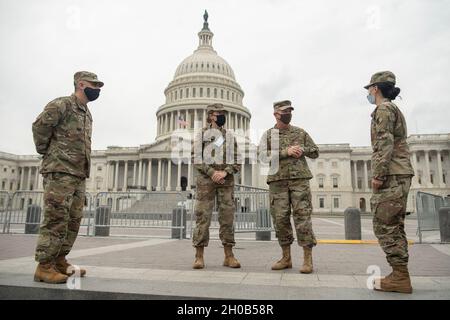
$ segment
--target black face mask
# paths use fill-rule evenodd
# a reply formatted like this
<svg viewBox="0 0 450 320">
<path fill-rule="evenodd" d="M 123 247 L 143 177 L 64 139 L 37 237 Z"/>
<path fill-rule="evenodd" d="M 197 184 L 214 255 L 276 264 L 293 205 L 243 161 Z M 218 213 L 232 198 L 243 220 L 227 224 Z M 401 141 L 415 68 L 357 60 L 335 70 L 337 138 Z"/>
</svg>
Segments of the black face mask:
<svg viewBox="0 0 450 320">
<path fill-rule="evenodd" d="M 292 118 L 292 114 L 280 114 L 281 118 L 280 117 L 280 121 L 287 125 L 288 124 L 289 124 Z"/>
<path fill-rule="evenodd" d="M 226 118 L 225 115 L 218 115 L 216 116 L 217 120 L 215 121 L 218 126 L 218 127 L 222 127 L 225 123 L 226 122 Z"/>
<path fill-rule="evenodd" d="M 89 101 L 93 101 L 97 99 L 98 98 L 100 93 L 100 89 L 96 89 L 88 87 L 87 86 L 84 90 L 84 92 L 86 96 Z"/>
</svg>

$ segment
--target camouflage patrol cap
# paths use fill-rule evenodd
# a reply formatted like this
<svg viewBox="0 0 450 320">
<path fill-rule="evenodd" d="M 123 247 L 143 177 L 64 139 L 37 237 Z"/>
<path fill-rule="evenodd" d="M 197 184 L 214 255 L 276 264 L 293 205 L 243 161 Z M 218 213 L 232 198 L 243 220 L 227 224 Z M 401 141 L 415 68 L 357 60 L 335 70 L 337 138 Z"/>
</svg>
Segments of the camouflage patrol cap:
<svg viewBox="0 0 450 320">
<path fill-rule="evenodd" d="M 99 84 L 100 88 L 101 87 L 105 84 L 103 82 L 98 80 L 97 75 L 91 72 L 85 71 L 79 71 L 74 74 L 74 83 L 76 84 L 77 82 L 82 80 L 90 82 Z"/>
<path fill-rule="evenodd" d="M 224 105 L 220 103 L 214 103 L 216 104 L 211 104 L 207 106 L 206 110 L 208 114 L 213 113 L 215 111 L 219 111 L 226 112 Z"/>
<path fill-rule="evenodd" d="M 371 86 L 380 83 L 389 82 L 393 84 L 394 86 L 396 83 L 396 78 L 394 74 L 392 72 L 388 71 L 383 71 L 375 73 L 373 76 L 372 76 L 369 84 L 364 87 L 366 89 L 367 89 Z"/>
<path fill-rule="evenodd" d="M 281 111 L 289 109 L 295 110 L 294 109 L 291 104 L 291 101 L 287 100 L 282 101 L 274 102 L 273 107 L 274 107 L 274 111 Z"/>
</svg>

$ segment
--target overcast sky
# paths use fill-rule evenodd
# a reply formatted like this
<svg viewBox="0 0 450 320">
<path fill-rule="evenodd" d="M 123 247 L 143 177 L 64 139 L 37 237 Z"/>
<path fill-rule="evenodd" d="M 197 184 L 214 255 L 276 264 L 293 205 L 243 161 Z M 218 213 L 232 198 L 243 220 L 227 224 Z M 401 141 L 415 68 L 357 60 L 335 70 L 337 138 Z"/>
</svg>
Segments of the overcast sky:
<svg viewBox="0 0 450 320">
<path fill-rule="evenodd" d="M 369 124 L 373 107 L 367 103 L 365 86 L 372 74 L 381 70 L 392 70 L 396 75 L 403 100 L 396 100 L 407 120 L 409 133 L 450 133 L 450 0 L 309 1 L 291 0 L 212 0 L 184 1 L 104 0 L 86 1 L 66 0 L 50 1 L 0 0 L 0 151 L 18 154 L 35 154 L 30 125 L 47 103 L 57 97 L 68 95 L 73 91 L 72 81 L 75 70 L 94 71 L 105 84 L 99 99 L 89 104 L 94 120 L 93 149 L 106 149 L 108 145 L 136 146 L 153 142 L 156 134 L 156 109 L 165 102 L 164 90 L 172 79 L 179 63 L 196 49 L 205 9 L 209 11 L 209 27 L 214 32 L 213 47 L 233 68 L 238 82 L 245 93 L 244 104 L 252 114 L 251 126 L 258 131 L 273 126 L 272 103 L 277 100 L 291 99 L 295 107 L 292 123 L 306 129 L 317 143 L 349 143 L 353 146 L 370 146 Z"/>
</svg>

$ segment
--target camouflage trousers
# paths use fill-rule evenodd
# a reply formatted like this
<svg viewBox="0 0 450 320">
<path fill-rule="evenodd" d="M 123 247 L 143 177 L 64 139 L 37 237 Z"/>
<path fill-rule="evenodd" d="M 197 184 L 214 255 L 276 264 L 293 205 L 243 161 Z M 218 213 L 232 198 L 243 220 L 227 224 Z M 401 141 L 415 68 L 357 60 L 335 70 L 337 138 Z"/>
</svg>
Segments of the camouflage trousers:
<svg viewBox="0 0 450 320">
<path fill-rule="evenodd" d="M 61 173 L 48 173 L 44 175 L 43 183 L 44 185 L 44 220 L 40 227 L 40 231 L 35 254 L 35 260 L 38 262 L 52 262 L 58 255 L 66 255 L 70 252 L 77 237 L 83 213 L 83 209 L 85 198 L 85 179 L 80 178 L 69 174 Z"/>
<path fill-rule="evenodd" d="M 407 198 L 411 183 L 411 176 L 407 175 L 393 175 L 388 177 L 380 189 L 374 191 L 371 200 L 371 210 L 373 214 L 373 229 L 381 247 L 385 253 L 388 262 L 391 266 L 400 265 L 407 265 L 409 257 L 408 252 L 408 244 L 404 227 L 404 221 L 406 213 Z"/>
<path fill-rule="evenodd" d="M 218 212 L 218 219 L 220 227 L 219 232 L 220 240 L 224 246 L 235 246 L 234 231 L 234 216 L 235 212 L 234 195 L 234 179 L 233 175 L 227 175 L 225 179 L 225 183 L 222 185 L 214 183 L 208 176 L 199 175 L 197 176 L 195 209 L 194 210 L 196 218 L 196 226 L 193 235 L 193 247 L 204 247 L 208 246 L 209 240 L 209 229 L 216 196 L 217 196 Z"/>
<path fill-rule="evenodd" d="M 280 246 L 291 245 L 294 241 L 293 232 L 291 222 L 291 209 L 297 236 L 297 241 L 300 246 L 314 247 L 317 243 L 312 227 L 312 222 L 311 218 L 312 210 L 311 196 L 309 180 L 305 179 L 288 179 L 284 180 L 274 181 L 269 184 L 270 206 L 271 214 L 277 238 Z"/>
</svg>

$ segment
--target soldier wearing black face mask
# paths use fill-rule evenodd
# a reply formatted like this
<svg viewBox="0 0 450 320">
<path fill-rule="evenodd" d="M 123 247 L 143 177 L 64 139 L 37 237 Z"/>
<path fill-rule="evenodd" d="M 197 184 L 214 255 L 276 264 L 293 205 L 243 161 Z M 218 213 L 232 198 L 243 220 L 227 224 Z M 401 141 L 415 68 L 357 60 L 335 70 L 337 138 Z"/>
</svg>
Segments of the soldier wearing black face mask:
<svg viewBox="0 0 450 320">
<path fill-rule="evenodd" d="M 196 181 L 196 201 L 195 205 L 196 227 L 193 234 L 193 245 L 196 249 L 195 259 L 193 269 L 201 269 L 205 266 L 203 257 L 204 247 L 208 246 L 209 240 L 209 229 L 214 203 L 217 195 L 218 212 L 220 227 L 219 235 L 224 247 L 225 258 L 222 266 L 233 268 L 239 268 L 240 264 L 232 252 L 232 248 L 235 244 L 233 224 L 235 211 L 234 196 L 234 176 L 240 169 L 237 158 L 237 143 L 235 138 L 223 128 L 226 121 L 225 114 L 226 110 L 222 104 L 207 105 L 208 124 L 195 138 L 192 152 L 194 166 L 198 173 Z"/>
<path fill-rule="evenodd" d="M 67 262 L 66 257 L 71 250 L 77 236 L 83 214 L 83 209 L 85 198 L 86 179 L 90 175 L 92 121 L 92 117 L 87 105 L 98 98 L 103 82 L 99 81 L 94 73 L 83 71 L 75 73 L 74 78 L 75 91 L 71 96 L 61 97 L 50 102 L 32 125 L 33 135 L 37 152 L 43 156 L 40 173 L 44 176 L 44 201 L 45 205 L 44 220 L 40 228 L 40 233 L 36 249 L 35 260 L 39 263 L 34 276 L 34 280 L 50 283 L 61 283 L 66 282 L 68 277 L 74 273 L 74 268 Z M 86 270 L 80 269 L 80 276 L 86 275 Z"/>
<path fill-rule="evenodd" d="M 290 248 L 294 240 L 294 236 L 291 223 L 291 213 L 294 221 L 298 245 L 303 247 L 303 264 L 300 269 L 300 273 L 313 273 L 312 249 L 317 243 L 312 227 L 312 222 L 311 218 L 312 210 L 311 195 L 309 181 L 313 176 L 307 164 L 306 157 L 315 159 L 319 156 L 319 149 L 306 131 L 290 124 L 293 108 L 289 99 L 273 103 L 276 125 L 264 133 L 260 145 L 260 153 L 269 156 L 271 152 L 271 161 L 278 160 L 278 170 L 266 178 L 269 185 L 270 205 L 271 213 L 276 232 L 276 236 L 282 249 L 282 258 L 272 266 L 272 270 L 279 270 L 292 268 L 291 252 Z"/>
</svg>

